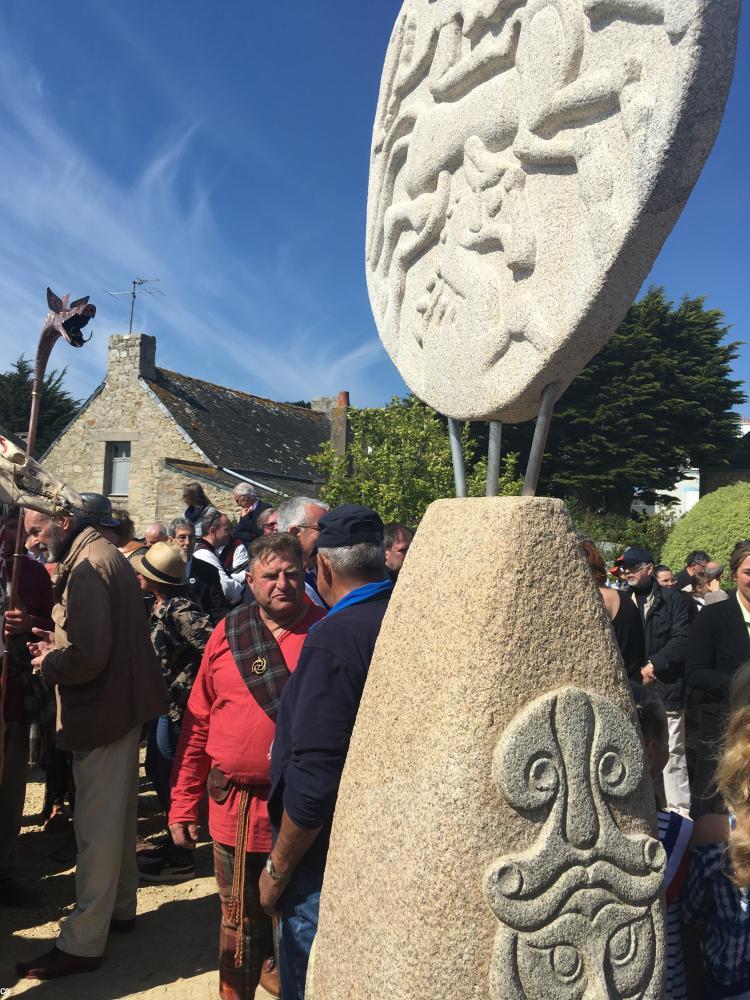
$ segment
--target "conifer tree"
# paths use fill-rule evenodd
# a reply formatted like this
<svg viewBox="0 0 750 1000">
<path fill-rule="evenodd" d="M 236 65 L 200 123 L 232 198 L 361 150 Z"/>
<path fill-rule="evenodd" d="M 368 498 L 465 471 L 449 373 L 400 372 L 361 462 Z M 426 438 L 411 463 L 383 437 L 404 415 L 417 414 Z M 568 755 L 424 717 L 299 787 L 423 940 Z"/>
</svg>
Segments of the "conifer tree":
<svg viewBox="0 0 750 1000">
<path fill-rule="evenodd" d="M 25 435 L 28 427 L 33 381 L 33 365 L 22 355 L 13 365 L 10 370 L 0 374 L 0 427 L 12 434 Z M 43 386 L 35 457 L 39 457 L 62 431 L 78 412 L 80 405 L 62 386 L 67 369 L 53 370 L 45 375 Z"/>
<path fill-rule="evenodd" d="M 722 311 L 704 309 L 704 298 L 684 298 L 676 308 L 666 299 L 663 288 L 653 288 L 633 306 L 611 340 L 572 383 L 557 404 L 543 464 L 539 494 L 575 498 L 581 509 L 626 514 L 635 498 L 651 505 L 677 484 L 685 468 L 722 464 L 730 458 L 737 440 L 737 417 L 731 410 L 746 401 L 740 382 L 731 378 L 731 364 L 738 354 L 738 343 L 724 342 L 728 330 Z M 503 427 L 503 448 L 520 453 L 522 469 L 527 458 L 535 423 Z M 477 454 L 486 452 L 486 432 L 482 425 L 472 425 L 472 439 Z"/>
</svg>

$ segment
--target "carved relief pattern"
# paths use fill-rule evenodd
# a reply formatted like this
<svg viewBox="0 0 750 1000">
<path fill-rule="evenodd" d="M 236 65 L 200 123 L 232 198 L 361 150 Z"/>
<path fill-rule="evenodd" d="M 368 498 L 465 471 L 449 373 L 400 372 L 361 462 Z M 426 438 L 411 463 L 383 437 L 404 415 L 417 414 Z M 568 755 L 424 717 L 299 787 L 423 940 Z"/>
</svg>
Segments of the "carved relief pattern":
<svg viewBox="0 0 750 1000">
<path fill-rule="evenodd" d="M 549 212 L 530 189 L 529 179 L 546 174 L 574 178 L 576 211 L 586 243 L 585 260 L 604 265 L 639 206 L 640 161 L 645 157 L 659 92 L 653 76 L 643 73 L 643 53 L 649 52 L 656 32 L 672 47 L 683 43 L 693 18 L 694 0 L 407 0 L 389 49 L 373 142 L 367 254 L 368 276 L 376 320 L 387 350 L 395 357 L 402 350 L 401 337 L 410 337 L 420 349 L 452 332 L 452 343 L 471 344 L 485 369 L 494 367 L 516 340 L 543 354 L 549 349 L 547 321 L 537 305 L 533 279 L 539 264 L 538 236 Z M 592 39 L 603 35 L 613 22 L 631 27 L 638 44 L 606 57 L 591 54 Z"/>
<path fill-rule="evenodd" d="M 543 823 L 536 842 L 526 851 L 502 857 L 492 865 L 485 879 L 485 897 L 501 925 L 496 937 L 490 979 L 492 1000 L 577 1000 L 585 997 L 660 998 L 663 957 L 663 929 L 659 902 L 666 858 L 660 843 L 647 835 L 626 835 L 619 829 L 610 805 L 616 802 L 624 806 L 642 781 L 644 764 L 639 737 L 626 716 L 608 700 L 569 686 L 533 702 L 509 725 L 495 753 L 494 774 L 503 794 L 516 811 Z"/>
</svg>

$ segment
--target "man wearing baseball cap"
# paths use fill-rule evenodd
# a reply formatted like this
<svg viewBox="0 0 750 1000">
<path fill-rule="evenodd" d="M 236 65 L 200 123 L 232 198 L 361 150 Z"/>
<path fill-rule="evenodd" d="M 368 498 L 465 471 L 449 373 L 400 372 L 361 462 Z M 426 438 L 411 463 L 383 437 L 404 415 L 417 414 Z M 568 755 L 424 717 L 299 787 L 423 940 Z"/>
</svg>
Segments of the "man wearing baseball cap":
<svg viewBox="0 0 750 1000">
<path fill-rule="evenodd" d="M 673 589 L 660 587 L 654 576 L 654 558 L 646 548 L 628 547 L 622 555 L 623 575 L 630 589 L 630 594 L 639 611 L 644 630 L 647 664 L 641 669 L 642 681 L 663 701 L 668 720 L 670 757 L 663 774 L 667 807 L 686 816 L 690 814 L 690 794 L 685 745 L 685 664 L 689 626 L 688 607 L 681 594 Z"/>
<path fill-rule="evenodd" d="M 382 520 L 372 509 L 347 503 L 332 510 L 319 520 L 317 585 L 330 610 L 327 616 L 310 631 L 297 667 L 282 695 L 272 756 L 269 813 L 277 837 L 260 880 L 261 902 L 268 913 L 280 913 L 280 963 L 282 994 L 292 1000 L 304 997 L 308 958 L 317 927 L 320 894 L 338 788 L 369 667 L 393 585 L 385 570 Z"/>
</svg>

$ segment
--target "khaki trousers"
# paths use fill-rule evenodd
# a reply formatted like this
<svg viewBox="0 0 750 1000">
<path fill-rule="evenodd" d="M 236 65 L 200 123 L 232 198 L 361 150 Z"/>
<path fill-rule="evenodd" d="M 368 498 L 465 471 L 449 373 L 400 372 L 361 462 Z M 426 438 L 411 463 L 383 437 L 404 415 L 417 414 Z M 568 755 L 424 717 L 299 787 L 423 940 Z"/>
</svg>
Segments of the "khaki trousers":
<svg viewBox="0 0 750 1000">
<path fill-rule="evenodd" d="M 73 752 L 73 771 L 76 788 L 74 827 L 77 843 L 76 876 L 76 908 L 62 923 L 57 947 L 65 953 L 83 957 L 99 957 L 103 954 L 111 918 L 127 920 L 135 916 L 139 878 L 135 850 L 137 825 L 138 751 L 141 725 L 113 744 L 87 752 Z"/>
<path fill-rule="evenodd" d="M 685 737 L 685 711 L 676 711 L 666 710 L 668 724 L 669 742 L 669 759 L 663 774 L 666 801 L 668 810 L 675 811 L 686 817 L 690 818 L 691 797 L 687 764 Z"/>
</svg>

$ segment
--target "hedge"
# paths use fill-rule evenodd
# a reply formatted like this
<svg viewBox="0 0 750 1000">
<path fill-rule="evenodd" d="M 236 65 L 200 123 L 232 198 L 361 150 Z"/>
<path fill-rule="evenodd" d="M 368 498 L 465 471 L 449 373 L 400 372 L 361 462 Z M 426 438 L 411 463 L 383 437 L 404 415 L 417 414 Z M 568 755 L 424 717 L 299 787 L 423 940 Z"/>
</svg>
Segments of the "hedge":
<svg viewBox="0 0 750 1000">
<path fill-rule="evenodd" d="M 686 555 L 693 550 L 702 549 L 709 553 L 712 559 L 723 563 L 725 567 L 724 583 L 730 581 L 729 556 L 736 542 L 750 537 L 750 483 L 742 482 L 731 486 L 723 487 L 705 496 L 686 514 L 676 524 L 669 535 L 661 555 L 661 561 L 676 572 L 684 568 Z"/>
</svg>

